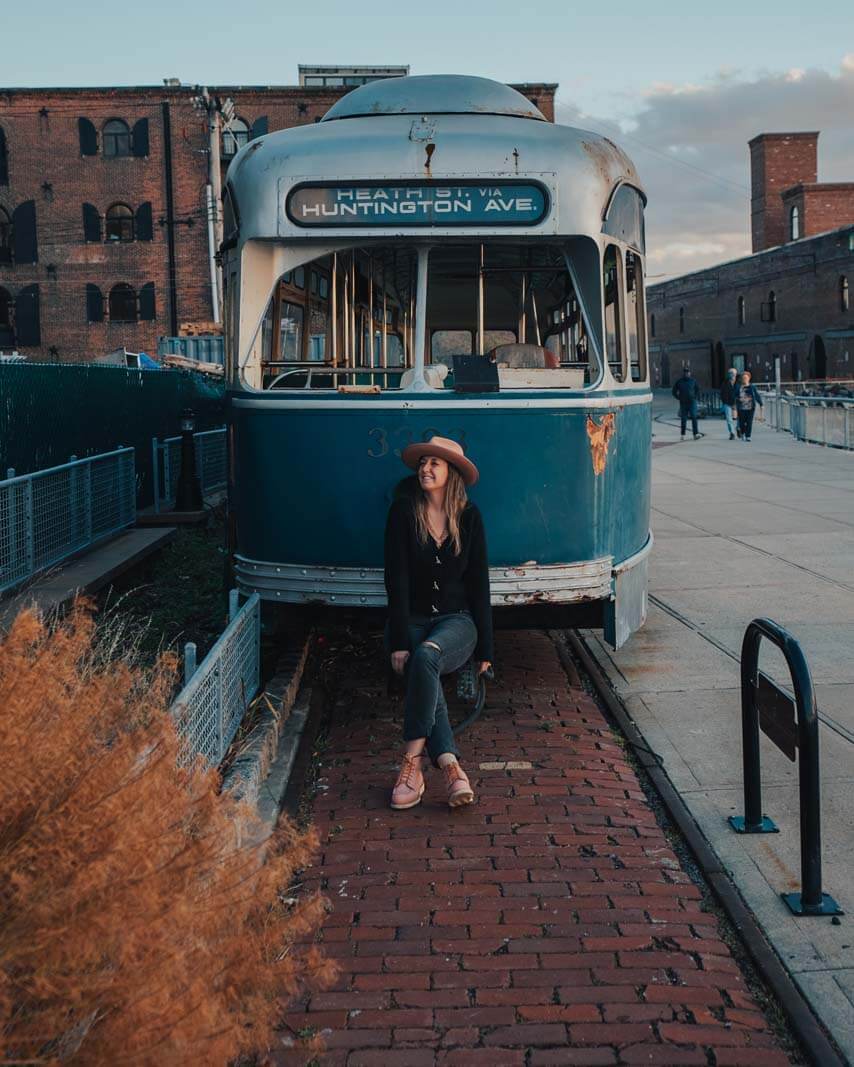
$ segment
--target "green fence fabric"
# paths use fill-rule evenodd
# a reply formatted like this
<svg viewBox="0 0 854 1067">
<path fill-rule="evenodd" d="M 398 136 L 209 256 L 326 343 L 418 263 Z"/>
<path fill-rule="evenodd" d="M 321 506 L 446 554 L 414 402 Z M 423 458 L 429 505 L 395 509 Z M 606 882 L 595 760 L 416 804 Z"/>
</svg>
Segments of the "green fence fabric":
<svg viewBox="0 0 854 1067">
<path fill-rule="evenodd" d="M 151 438 L 173 436 L 180 432 L 179 419 L 182 409 L 191 407 L 197 415 L 197 430 L 211 429 L 223 425 L 225 418 L 225 385 L 195 373 L 171 369 L 167 371 L 145 371 L 88 365 L 0 363 L 0 479 L 10 467 L 21 475 L 66 462 L 72 454 L 79 458 L 125 446 L 134 446 L 137 477 L 137 507 L 142 508 L 152 504 Z"/>
</svg>

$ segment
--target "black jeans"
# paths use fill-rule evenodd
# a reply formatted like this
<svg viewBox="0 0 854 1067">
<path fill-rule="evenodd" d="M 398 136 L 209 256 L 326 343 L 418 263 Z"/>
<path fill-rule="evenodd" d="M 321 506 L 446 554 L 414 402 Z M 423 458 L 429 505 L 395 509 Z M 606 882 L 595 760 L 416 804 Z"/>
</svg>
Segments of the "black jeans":
<svg viewBox="0 0 854 1067">
<path fill-rule="evenodd" d="M 462 612 L 428 618 L 415 616 L 410 619 L 409 632 L 411 654 L 406 665 L 406 697 L 404 723 L 404 741 L 426 738 L 426 749 L 433 763 L 444 753 L 459 754 L 454 741 L 440 676 L 456 670 L 465 664 L 471 656 L 477 641 L 477 630 L 470 614 Z M 386 645 L 389 652 L 397 650 L 388 648 L 388 634 L 386 634 Z"/>
<path fill-rule="evenodd" d="M 698 425 L 698 402 L 696 400 L 686 403 L 680 403 L 681 434 L 685 436 L 688 418 L 690 417 L 692 424 L 692 431 L 695 436 L 699 434 Z"/>
<path fill-rule="evenodd" d="M 750 439 L 755 412 L 755 408 L 751 408 L 746 410 L 738 409 L 738 424 L 740 433 L 742 437 L 748 440 Z"/>
</svg>

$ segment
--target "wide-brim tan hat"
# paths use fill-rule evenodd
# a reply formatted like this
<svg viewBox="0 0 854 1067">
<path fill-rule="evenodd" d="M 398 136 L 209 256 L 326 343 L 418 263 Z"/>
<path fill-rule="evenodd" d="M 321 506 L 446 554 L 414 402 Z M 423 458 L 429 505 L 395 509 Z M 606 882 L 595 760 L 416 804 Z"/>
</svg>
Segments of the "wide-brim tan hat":
<svg viewBox="0 0 854 1067">
<path fill-rule="evenodd" d="M 411 469 L 417 469 L 420 459 L 425 456 L 436 456 L 443 459 L 457 469 L 461 475 L 466 486 L 472 486 L 478 481 L 479 473 L 475 465 L 465 457 L 462 446 L 453 440 L 439 436 L 435 436 L 426 442 L 412 444 L 406 447 L 401 454 L 402 461 Z"/>
</svg>

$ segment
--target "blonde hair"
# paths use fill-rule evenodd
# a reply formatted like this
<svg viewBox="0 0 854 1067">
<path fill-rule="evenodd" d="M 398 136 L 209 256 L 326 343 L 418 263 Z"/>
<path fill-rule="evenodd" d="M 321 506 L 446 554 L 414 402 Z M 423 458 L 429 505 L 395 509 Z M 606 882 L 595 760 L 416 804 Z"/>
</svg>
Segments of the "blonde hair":
<svg viewBox="0 0 854 1067">
<path fill-rule="evenodd" d="M 444 509 L 447 517 L 449 535 L 455 555 L 459 555 L 461 551 L 460 519 L 468 501 L 464 481 L 456 467 L 448 463 L 448 478 L 445 489 Z M 425 544 L 430 536 L 427 518 L 428 510 L 428 498 L 421 486 L 417 484 L 415 493 L 414 510 L 417 536 L 421 544 Z"/>
</svg>

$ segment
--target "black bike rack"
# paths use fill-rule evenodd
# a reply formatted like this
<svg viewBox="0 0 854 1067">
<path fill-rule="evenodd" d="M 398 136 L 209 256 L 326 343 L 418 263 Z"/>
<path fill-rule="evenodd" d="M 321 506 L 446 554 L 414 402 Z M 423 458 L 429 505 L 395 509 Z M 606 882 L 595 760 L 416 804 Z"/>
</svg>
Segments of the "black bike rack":
<svg viewBox="0 0 854 1067">
<path fill-rule="evenodd" d="M 818 718 L 811 674 L 800 644 L 790 633 L 771 620 L 760 618 L 752 621 L 747 627 L 742 644 L 741 665 L 742 725 L 745 816 L 731 816 L 728 821 L 736 832 L 746 834 L 779 832 L 774 822 L 762 813 L 759 735 L 760 729 L 794 763 L 798 749 L 799 776 L 801 867 L 802 892 L 798 893 L 781 893 L 782 899 L 793 913 L 800 916 L 835 915 L 843 914 L 836 901 L 822 890 L 820 812 L 820 784 Z M 782 652 L 787 662 L 795 695 L 794 700 L 757 668 L 762 637 L 774 643 Z"/>
</svg>

